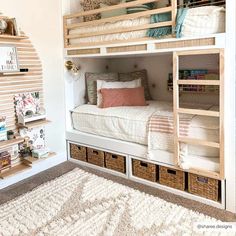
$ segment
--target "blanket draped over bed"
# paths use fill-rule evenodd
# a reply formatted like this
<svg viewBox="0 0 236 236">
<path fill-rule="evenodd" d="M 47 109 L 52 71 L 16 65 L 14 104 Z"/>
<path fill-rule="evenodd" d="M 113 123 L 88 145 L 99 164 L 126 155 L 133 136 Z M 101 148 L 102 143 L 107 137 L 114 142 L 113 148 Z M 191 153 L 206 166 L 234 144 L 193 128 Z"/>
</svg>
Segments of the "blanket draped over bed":
<svg viewBox="0 0 236 236">
<path fill-rule="evenodd" d="M 148 156 L 151 160 L 155 154 L 155 150 L 166 150 L 170 152 L 174 152 L 174 125 L 173 112 L 161 112 L 157 111 L 151 116 L 149 121 L 148 124 Z M 185 137 L 189 135 L 189 133 L 191 121 L 194 116 L 192 115 L 182 115 L 179 119 L 179 135 L 183 137 Z M 188 168 L 188 164 L 185 160 L 185 158 L 188 154 L 187 144 L 181 144 L 180 153 L 180 160 L 179 165 L 180 165 L 186 169 Z"/>
</svg>

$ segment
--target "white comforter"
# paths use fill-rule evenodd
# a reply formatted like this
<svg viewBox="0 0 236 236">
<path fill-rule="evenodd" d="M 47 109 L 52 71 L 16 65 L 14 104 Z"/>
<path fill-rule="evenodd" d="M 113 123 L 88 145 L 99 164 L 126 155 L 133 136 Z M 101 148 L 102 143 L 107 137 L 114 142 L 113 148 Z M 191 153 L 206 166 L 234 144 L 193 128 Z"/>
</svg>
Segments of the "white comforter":
<svg viewBox="0 0 236 236">
<path fill-rule="evenodd" d="M 151 101 L 149 106 L 141 107 L 118 107 L 101 109 L 94 105 L 83 105 L 76 108 L 72 113 L 73 126 L 77 130 L 103 136 L 141 144 L 148 145 L 148 140 L 149 136 L 148 127 L 150 118 L 154 113 L 158 112 L 160 115 L 173 110 L 173 103 L 157 101 Z M 189 131 L 189 136 L 192 137 L 217 142 L 219 135 L 219 122 L 217 118 L 194 116 L 191 120 Z M 173 135 L 160 133 L 153 137 L 149 143 L 151 150 L 161 150 L 173 153 Z M 216 149 L 204 147 L 200 147 L 188 145 L 188 154 L 192 155 L 212 157 L 218 157 L 218 150 Z"/>
</svg>

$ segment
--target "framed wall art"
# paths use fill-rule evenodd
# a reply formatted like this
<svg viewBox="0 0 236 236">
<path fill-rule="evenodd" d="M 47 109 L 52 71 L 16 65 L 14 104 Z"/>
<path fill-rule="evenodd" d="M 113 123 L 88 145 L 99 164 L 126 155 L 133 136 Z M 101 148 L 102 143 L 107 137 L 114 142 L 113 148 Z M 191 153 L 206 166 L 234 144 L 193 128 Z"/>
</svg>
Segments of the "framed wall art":
<svg viewBox="0 0 236 236">
<path fill-rule="evenodd" d="M 0 56 L 1 54 L 0 61 L 0 73 L 14 72 L 18 72 L 19 71 L 19 67 L 17 55 L 17 51 L 16 47 L 12 46 L 0 46 Z"/>
</svg>

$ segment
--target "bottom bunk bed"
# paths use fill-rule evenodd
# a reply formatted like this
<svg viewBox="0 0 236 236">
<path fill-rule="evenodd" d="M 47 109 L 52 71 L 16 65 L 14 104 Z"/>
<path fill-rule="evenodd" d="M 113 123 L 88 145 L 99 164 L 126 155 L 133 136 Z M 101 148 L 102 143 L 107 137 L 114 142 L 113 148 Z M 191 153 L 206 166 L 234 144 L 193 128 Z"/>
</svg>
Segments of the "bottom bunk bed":
<svg viewBox="0 0 236 236">
<path fill-rule="evenodd" d="M 157 101 L 149 101 L 148 106 L 140 107 L 118 107 L 101 109 L 94 105 L 83 105 L 76 108 L 71 113 L 73 124 L 73 128 L 78 131 L 106 137 L 138 144 L 144 146 L 146 150 L 141 157 L 147 160 L 153 161 L 174 166 L 173 124 L 173 104 L 169 102 Z M 180 153 L 181 159 L 180 167 L 184 169 L 196 168 L 208 171 L 219 172 L 219 150 L 216 148 L 202 146 L 202 147 L 192 145 L 182 144 Z M 182 125 L 182 135 L 210 141 L 217 142 L 219 135 L 219 119 L 212 117 L 208 118 L 196 115 L 184 115 L 180 121 L 180 125 Z M 213 105 L 203 105 L 183 104 L 182 106 L 192 107 L 216 111 L 217 107 Z"/>
</svg>

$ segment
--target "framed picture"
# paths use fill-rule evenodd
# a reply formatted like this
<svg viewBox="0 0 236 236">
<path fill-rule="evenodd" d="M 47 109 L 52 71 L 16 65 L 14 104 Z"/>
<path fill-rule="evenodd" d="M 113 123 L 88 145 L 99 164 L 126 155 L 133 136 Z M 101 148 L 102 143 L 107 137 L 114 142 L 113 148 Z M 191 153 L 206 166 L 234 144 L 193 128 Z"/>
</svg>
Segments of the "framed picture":
<svg viewBox="0 0 236 236">
<path fill-rule="evenodd" d="M 18 72 L 19 71 L 19 67 L 17 55 L 17 51 L 16 47 L 12 46 L 0 46 L 0 56 L 1 54 L 0 61 L 0 73 L 14 72 Z"/>
</svg>

